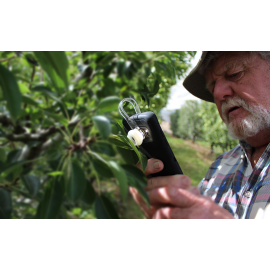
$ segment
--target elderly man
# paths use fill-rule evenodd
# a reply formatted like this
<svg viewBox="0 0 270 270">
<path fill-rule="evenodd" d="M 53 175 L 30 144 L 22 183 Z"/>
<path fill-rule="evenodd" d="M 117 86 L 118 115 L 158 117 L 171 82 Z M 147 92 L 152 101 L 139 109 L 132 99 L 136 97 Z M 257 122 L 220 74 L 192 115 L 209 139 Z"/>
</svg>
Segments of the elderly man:
<svg viewBox="0 0 270 270">
<path fill-rule="evenodd" d="M 237 218 L 242 219 L 266 217 L 270 210 L 266 211 L 270 200 L 270 79 L 270 52 L 203 52 L 201 59 L 197 65 L 184 81 L 185 88 L 194 95 L 204 100 L 215 103 L 221 117 L 228 129 L 229 134 L 234 138 L 239 139 L 240 144 L 233 149 L 219 156 L 210 167 L 205 177 L 200 184 L 199 188 L 190 186 L 189 176 L 179 175 L 151 178 L 146 189 L 149 196 L 151 207 L 147 207 L 136 190 L 131 187 L 131 193 L 148 218 Z M 150 175 L 163 169 L 162 161 L 150 159 L 145 174 Z"/>
</svg>

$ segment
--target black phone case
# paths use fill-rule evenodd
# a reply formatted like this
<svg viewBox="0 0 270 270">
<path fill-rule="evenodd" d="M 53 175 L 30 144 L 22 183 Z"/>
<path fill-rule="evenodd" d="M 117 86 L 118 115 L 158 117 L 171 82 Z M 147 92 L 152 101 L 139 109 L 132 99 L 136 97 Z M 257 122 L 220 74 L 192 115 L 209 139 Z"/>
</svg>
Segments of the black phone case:
<svg viewBox="0 0 270 270">
<path fill-rule="evenodd" d="M 158 176 L 165 176 L 179 174 L 183 174 L 183 173 L 175 157 L 165 136 L 160 126 L 157 118 L 154 113 L 149 111 L 131 116 L 130 118 L 133 119 L 142 130 L 148 130 L 148 134 L 145 132 L 146 136 L 141 146 L 139 146 L 140 150 L 149 158 L 155 158 L 160 160 L 164 163 L 164 167 L 162 171 L 153 175 Z M 123 119 L 123 126 L 127 134 L 131 129 L 125 119 Z"/>
</svg>

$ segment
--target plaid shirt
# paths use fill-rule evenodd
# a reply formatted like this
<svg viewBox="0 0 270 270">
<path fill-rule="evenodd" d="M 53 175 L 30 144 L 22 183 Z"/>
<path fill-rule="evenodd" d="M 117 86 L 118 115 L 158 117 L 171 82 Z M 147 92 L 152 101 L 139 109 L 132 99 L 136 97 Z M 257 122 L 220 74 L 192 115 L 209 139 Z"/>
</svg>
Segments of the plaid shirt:
<svg viewBox="0 0 270 270">
<path fill-rule="evenodd" d="M 210 197 L 218 204 L 229 211 L 235 218 L 243 219 L 258 218 L 266 218 L 265 210 L 270 201 L 270 144 L 268 145 L 253 170 L 250 161 L 252 151 L 252 147 L 244 141 L 240 141 L 240 144 L 231 150 L 219 156 L 210 167 L 205 177 L 199 185 L 202 194 Z M 268 212 L 270 211 L 270 206 Z"/>
</svg>

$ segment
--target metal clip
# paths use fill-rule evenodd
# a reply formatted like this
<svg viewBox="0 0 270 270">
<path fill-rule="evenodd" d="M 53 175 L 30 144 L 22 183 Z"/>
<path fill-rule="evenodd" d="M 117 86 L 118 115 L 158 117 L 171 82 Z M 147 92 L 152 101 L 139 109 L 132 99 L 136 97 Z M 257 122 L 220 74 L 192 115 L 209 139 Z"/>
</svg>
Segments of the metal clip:
<svg viewBox="0 0 270 270">
<path fill-rule="evenodd" d="M 127 137 L 131 140 L 132 140 L 135 146 L 140 146 L 145 138 L 145 135 L 143 131 L 142 131 L 134 120 L 130 118 L 123 108 L 123 104 L 124 102 L 128 102 L 131 103 L 136 113 L 137 114 L 141 113 L 140 109 L 136 101 L 132 98 L 125 98 L 120 102 L 118 107 L 119 111 L 119 112 L 122 116 L 127 122 L 131 129 L 128 133 Z"/>
</svg>

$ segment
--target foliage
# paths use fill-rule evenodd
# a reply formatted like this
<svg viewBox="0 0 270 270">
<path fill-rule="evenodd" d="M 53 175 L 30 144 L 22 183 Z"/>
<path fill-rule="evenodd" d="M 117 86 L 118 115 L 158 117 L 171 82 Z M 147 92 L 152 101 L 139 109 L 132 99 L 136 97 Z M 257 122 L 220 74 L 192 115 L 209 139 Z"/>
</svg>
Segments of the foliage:
<svg viewBox="0 0 270 270">
<path fill-rule="evenodd" d="M 226 126 L 221 119 L 215 104 L 209 102 L 203 101 L 197 102 L 199 101 L 188 100 L 181 108 L 180 110 L 171 115 L 171 124 L 172 130 L 174 135 L 184 139 L 190 139 L 194 142 L 196 137 L 208 142 L 211 146 L 212 153 L 215 148 L 219 147 L 224 151 L 231 149 L 238 144 L 238 141 L 231 138 L 228 134 Z"/>
<path fill-rule="evenodd" d="M 189 176 L 193 185 L 196 187 L 205 176 L 208 170 L 214 159 L 214 155 L 209 155 L 209 150 L 205 147 L 201 146 L 199 142 L 192 143 L 189 141 L 173 137 L 172 135 L 166 134 L 166 137 L 179 164 L 184 174 Z"/>
<path fill-rule="evenodd" d="M 178 110 L 180 109 L 176 110 L 171 114 L 170 115 L 170 123 L 171 123 L 170 127 L 172 132 L 174 136 L 177 136 L 178 128 L 178 121 L 180 110 Z"/>
<path fill-rule="evenodd" d="M 203 139 L 210 143 L 212 152 L 215 147 L 221 147 L 223 151 L 224 152 L 231 149 L 237 145 L 238 141 L 233 139 L 228 135 L 228 131 L 219 114 L 215 104 L 210 102 L 202 101 L 201 103 L 199 116 L 201 117 L 203 124 Z"/>
<path fill-rule="evenodd" d="M 192 100 L 188 100 L 181 108 L 179 112 L 179 116 L 177 120 L 177 128 L 176 135 L 184 139 L 191 139 L 194 143 L 196 138 L 201 137 L 202 133 L 202 120 L 200 116 L 199 115 L 200 106 L 199 102 Z"/>
<path fill-rule="evenodd" d="M 108 218 L 117 218 L 121 217 L 109 190 L 101 190 L 100 185 L 105 181 L 114 182 L 119 188 L 122 202 L 126 198 L 129 185 L 137 188 L 147 202 L 148 198 L 144 188 L 146 179 L 143 173 L 133 165 L 139 158 L 145 166 L 145 158 L 126 137 L 121 124 L 121 118 L 117 110 L 120 99 L 133 96 L 138 102 L 142 111 L 151 110 L 157 114 L 166 104 L 171 86 L 175 83 L 176 77 L 181 78 L 189 66 L 189 60 L 196 54 L 192 52 L 122 52 L 100 51 L 98 52 L 0 52 L 0 144 L 0 218 L 66 218 L 80 216 L 82 212 L 87 217 Z M 128 113 L 133 113 L 127 106 Z"/>
</svg>

